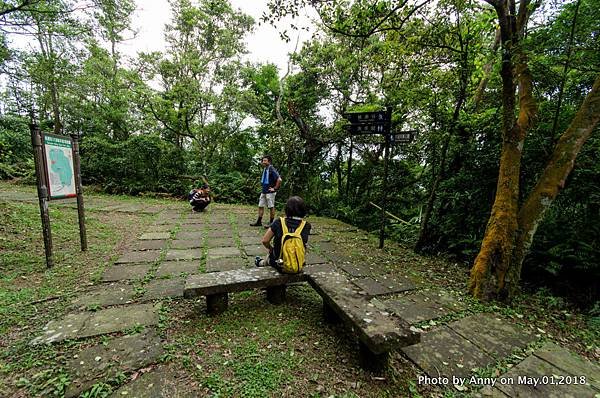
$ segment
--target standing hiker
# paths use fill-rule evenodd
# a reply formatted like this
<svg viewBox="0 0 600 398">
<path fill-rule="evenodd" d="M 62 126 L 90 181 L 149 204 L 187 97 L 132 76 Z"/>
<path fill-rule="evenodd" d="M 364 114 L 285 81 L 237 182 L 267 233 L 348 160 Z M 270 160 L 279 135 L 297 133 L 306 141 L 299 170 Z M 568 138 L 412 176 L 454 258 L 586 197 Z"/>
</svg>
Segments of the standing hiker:
<svg viewBox="0 0 600 398">
<path fill-rule="evenodd" d="M 258 217 L 255 223 L 250 224 L 250 226 L 262 226 L 262 220 L 265 206 L 269 209 L 270 220 L 269 221 L 269 225 L 273 222 L 275 215 L 275 199 L 276 193 L 281 184 L 282 180 L 278 172 L 272 165 L 272 158 L 269 154 L 262 157 L 261 162 L 264 168 L 261 178 L 262 191 L 259 199 L 258 210 Z"/>
</svg>

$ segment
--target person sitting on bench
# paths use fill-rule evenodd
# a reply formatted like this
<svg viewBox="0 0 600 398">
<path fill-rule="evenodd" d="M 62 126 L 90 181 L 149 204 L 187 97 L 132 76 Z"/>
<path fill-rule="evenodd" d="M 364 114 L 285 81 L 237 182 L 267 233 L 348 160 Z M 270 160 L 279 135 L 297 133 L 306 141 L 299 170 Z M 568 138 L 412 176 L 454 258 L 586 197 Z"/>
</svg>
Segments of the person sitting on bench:
<svg viewBox="0 0 600 398">
<path fill-rule="evenodd" d="M 269 265 L 278 269 L 282 268 L 278 263 L 280 260 L 281 254 L 282 238 L 284 233 L 280 218 L 275 218 L 273 222 L 267 230 L 262 239 L 261 242 L 269 252 L 268 256 L 264 260 L 257 256 L 255 260 L 255 266 L 265 266 Z M 301 197 L 297 196 L 292 196 L 287 200 L 284 211 L 285 215 L 284 221 L 289 231 L 293 233 L 300 225 L 307 214 L 307 209 L 305 203 Z M 305 223 L 304 227 L 301 232 L 301 236 L 305 248 L 307 244 L 311 228 L 311 223 Z M 270 243 L 273 238 L 273 244 Z"/>
<path fill-rule="evenodd" d="M 205 183 L 200 186 L 201 187 L 196 189 L 192 189 L 188 195 L 189 202 L 194 212 L 202 212 L 208 205 L 211 201 L 210 194 L 210 190 L 209 185 Z"/>
</svg>

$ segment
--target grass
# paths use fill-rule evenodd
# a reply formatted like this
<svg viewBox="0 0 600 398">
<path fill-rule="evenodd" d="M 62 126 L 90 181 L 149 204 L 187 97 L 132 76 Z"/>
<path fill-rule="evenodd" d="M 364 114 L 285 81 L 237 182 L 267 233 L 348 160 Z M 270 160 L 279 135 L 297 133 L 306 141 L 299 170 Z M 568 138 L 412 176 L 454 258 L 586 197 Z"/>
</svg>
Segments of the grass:
<svg viewBox="0 0 600 398">
<path fill-rule="evenodd" d="M 332 326 L 323 322 L 321 298 L 307 285 L 299 285 L 288 288 L 286 305 L 276 306 L 268 304 L 261 290 L 231 294 L 228 312 L 215 317 L 206 316 L 204 300 L 164 300 L 159 315 L 159 331 L 165 352 L 158 363 L 133 373 L 120 373 L 108 380 L 100 381 L 82 395 L 86 397 L 106 396 L 125 383 L 157 367 L 170 370 L 176 375 L 178 383 L 198 396 L 229 397 L 461 397 L 469 394 L 415 383 L 420 371 L 399 353 L 393 355 L 390 370 L 379 378 L 359 368 L 357 343 L 352 334 L 342 326 Z M 140 326 L 120 333 L 49 345 L 31 346 L 27 343 L 38 335 L 47 322 L 70 312 L 70 301 L 88 287 L 99 283 L 103 271 L 115 261 L 133 240 L 153 223 L 153 216 L 86 209 L 86 221 L 89 251 L 80 252 L 77 211 L 56 202 L 51 205 L 50 214 L 55 250 L 55 268 L 46 269 L 37 202 L 0 201 L 0 396 L 62 396 L 71 378 L 64 369 L 66 362 L 84 348 L 109 341 L 126 333 L 138 333 L 144 329 Z M 600 359 L 598 347 L 600 325 L 546 290 L 522 295 L 510 306 L 499 303 L 480 303 L 466 297 L 467 266 L 439 258 L 421 257 L 405 247 L 387 242 L 384 251 L 377 250 L 379 237 L 351 230 L 332 233 L 331 228 L 345 225 L 335 220 L 311 217 L 310 222 L 322 228 L 322 236 L 331 238 L 353 260 L 374 266 L 384 272 L 409 274 L 420 287 L 437 287 L 462 297 L 467 306 L 465 311 L 435 320 L 438 326 L 475 312 L 498 313 L 593 360 Z M 90 203 L 123 204 L 142 203 L 169 207 L 186 205 L 167 200 L 92 194 L 85 197 Z M 483 376 L 499 374 L 518 361 L 526 350 L 479 371 Z M 0 183 L 0 189 L 21 192 L 35 198 L 35 189 Z M 255 207 L 231 206 L 230 221 L 235 229 L 233 210 L 254 217 Z M 139 297 L 145 290 L 145 285 L 156 277 L 150 272 L 145 279 L 133 284 Z M 207 244 L 205 238 L 200 266 L 204 270 Z M 86 309 L 97 312 L 102 306 L 92 303 Z"/>
<path fill-rule="evenodd" d="M 28 203 L 0 201 L 0 396 L 12 395 L 16 386 L 34 396 L 43 396 L 49 393 L 61 395 L 66 379 L 59 371 L 49 370 L 56 367 L 55 357 L 60 357 L 64 345 L 31 347 L 26 343 L 40 332 L 47 322 L 65 313 L 71 298 L 95 281 L 94 275 L 100 275 L 105 266 L 116 260 L 118 246 L 129 239 L 128 232 L 141 223 L 148 222 L 149 217 L 122 213 L 118 218 L 109 213 L 86 211 L 86 226 L 88 241 L 88 252 L 80 251 L 77 210 L 55 202 L 50 205 L 50 215 L 54 252 L 55 267 L 46 268 L 38 202 Z M 35 198 L 35 191 L 30 188 L 16 188 L 21 191 Z M 13 186 L 2 185 L 2 190 L 7 189 L 15 190 Z"/>
</svg>

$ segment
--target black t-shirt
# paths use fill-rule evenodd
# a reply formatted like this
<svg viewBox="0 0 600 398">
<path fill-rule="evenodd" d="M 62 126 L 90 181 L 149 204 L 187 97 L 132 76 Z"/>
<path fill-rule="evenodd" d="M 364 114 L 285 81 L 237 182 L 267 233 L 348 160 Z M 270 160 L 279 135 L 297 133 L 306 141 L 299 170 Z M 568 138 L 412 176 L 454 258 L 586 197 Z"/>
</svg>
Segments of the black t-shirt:
<svg viewBox="0 0 600 398">
<path fill-rule="evenodd" d="M 272 256 L 273 258 L 278 259 L 280 255 L 281 249 L 281 240 L 283 236 L 283 230 L 280 218 L 276 218 L 273 222 L 270 227 L 274 234 L 273 243 L 273 248 L 274 248 Z M 289 232 L 294 232 L 301 222 L 301 220 L 293 218 L 286 218 L 285 221 Z M 301 235 L 305 246 L 305 248 L 308 242 L 308 239 L 311 228 L 311 224 L 307 222 L 302 230 Z"/>
</svg>

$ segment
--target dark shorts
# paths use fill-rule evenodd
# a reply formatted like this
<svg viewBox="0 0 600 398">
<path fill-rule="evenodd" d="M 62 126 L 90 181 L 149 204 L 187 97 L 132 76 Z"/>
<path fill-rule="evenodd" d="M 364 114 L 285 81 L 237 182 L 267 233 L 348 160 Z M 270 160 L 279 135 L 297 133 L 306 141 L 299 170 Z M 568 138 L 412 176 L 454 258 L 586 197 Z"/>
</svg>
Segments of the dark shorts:
<svg viewBox="0 0 600 398">
<path fill-rule="evenodd" d="M 193 208 L 194 211 L 201 211 L 207 207 L 210 202 L 211 201 L 192 201 L 191 204 Z"/>
</svg>

